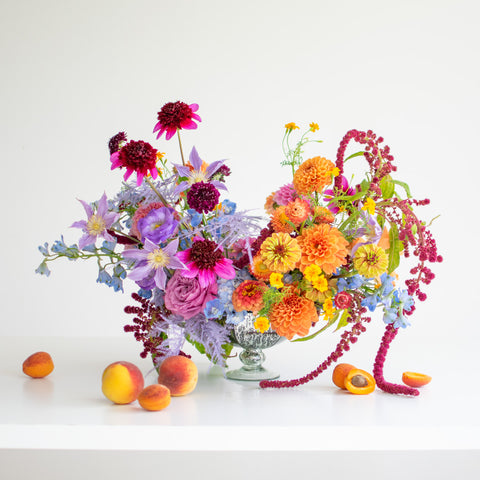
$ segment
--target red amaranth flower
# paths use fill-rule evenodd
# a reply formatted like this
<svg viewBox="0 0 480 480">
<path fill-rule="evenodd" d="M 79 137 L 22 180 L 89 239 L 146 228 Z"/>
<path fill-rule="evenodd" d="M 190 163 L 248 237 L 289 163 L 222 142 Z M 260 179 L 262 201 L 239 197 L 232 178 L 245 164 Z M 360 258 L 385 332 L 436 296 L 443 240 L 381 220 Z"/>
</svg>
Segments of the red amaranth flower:
<svg viewBox="0 0 480 480">
<path fill-rule="evenodd" d="M 198 104 L 192 104 L 188 105 L 182 101 L 170 102 L 164 105 L 158 113 L 158 121 L 153 131 L 154 133 L 158 131 L 157 140 L 166 131 L 166 140 L 168 140 L 174 136 L 178 129 L 196 129 L 197 125 L 194 120 L 200 122 L 201 118 L 195 113 L 199 108 Z"/>
<path fill-rule="evenodd" d="M 204 182 L 196 182 L 191 187 L 187 194 L 187 199 L 189 206 L 199 213 L 207 213 L 213 211 L 219 200 L 220 194 L 216 187 L 213 184 Z"/>
<path fill-rule="evenodd" d="M 126 167 L 124 178 L 125 182 L 133 172 L 137 172 L 137 187 L 142 183 L 144 177 L 150 173 L 153 178 L 157 178 L 158 173 L 156 167 L 157 155 L 157 150 L 152 147 L 149 143 L 142 141 L 130 141 L 118 151 L 113 153 L 111 156 L 111 169 Z"/>
</svg>

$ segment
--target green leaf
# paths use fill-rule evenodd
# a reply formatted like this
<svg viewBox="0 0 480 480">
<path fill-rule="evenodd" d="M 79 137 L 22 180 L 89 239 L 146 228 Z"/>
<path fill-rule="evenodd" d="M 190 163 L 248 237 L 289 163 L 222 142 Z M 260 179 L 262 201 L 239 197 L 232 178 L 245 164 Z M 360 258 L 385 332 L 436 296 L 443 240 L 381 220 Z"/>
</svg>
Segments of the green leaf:
<svg viewBox="0 0 480 480">
<path fill-rule="evenodd" d="M 345 162 L 353 158 L 358 156 L 362 156 L 364 155 L 364 151 L 359 151 L 361 152 L 357 152 L 351 155 L 345 159 L 344 158 L 344 162 Z"/>
<path fill-rule="evenodd" d="M 350 312 L 349 314 L 348 310 L 343 310 L 343 312 L 339 319 L 337 326 L 335 330 L 336 331 L 348 325 L 348 319 L 350 316 Z"/>
<path fill-rule="evenodd" d="M 393 197 L 395 190 L 395 185 L 390 176 L 384 176 L 380 182 L 380 186 L 382 193 L 382 197 L 385 199 L 389 199 Z"/>
<path fill-rule="evenodd" d="M 409 185 L 404 182 L 397 180 L 392 180 L 393 183 L 400 186 L 404 189 L 406 193 L 408 198 L 411 198 L 411 195 Z"/>
<path fill-rule="evenodd" d="M 388 263 L 388 274 L 392 273 L 400 264 L 400 253 L 403 249 L 403 242 L 400 241 L 398 235 L 398 227 L 392 222 L 389 234 L 390 247 L 387 251 L 389 256 Z"/>
</svg>

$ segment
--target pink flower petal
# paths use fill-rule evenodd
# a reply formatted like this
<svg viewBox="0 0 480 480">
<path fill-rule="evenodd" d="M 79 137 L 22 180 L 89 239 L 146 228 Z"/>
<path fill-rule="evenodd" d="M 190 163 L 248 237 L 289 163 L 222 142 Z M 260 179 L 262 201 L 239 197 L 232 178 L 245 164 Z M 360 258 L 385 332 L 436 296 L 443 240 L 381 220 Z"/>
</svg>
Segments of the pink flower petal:
<svg viewBox="0 0 480 480">
<path fill-rule="evenodd" d="M 172 127 L 173 128 L 168 128 L 167 131 L 166 136 L 166 140 L 169 140 L 176 134 L 177 130 L 176 128 Z"/>
<path fill-rule="evenodd" d="M 234 268 L 232 265 L 232 260 L 227 259 L 223 259 L 216 264 L 214 268 L 215 273 L 222 278 L 227 279 L 231 279 L 235 278 L 236 273 Z"/>
</svg>

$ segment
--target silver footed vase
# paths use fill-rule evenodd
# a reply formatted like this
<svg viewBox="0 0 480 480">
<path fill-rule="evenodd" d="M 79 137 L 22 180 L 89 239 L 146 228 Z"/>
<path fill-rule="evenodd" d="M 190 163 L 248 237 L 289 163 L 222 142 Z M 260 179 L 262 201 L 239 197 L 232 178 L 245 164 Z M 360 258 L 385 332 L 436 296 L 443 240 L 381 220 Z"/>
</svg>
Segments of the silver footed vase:
<svg viewBox="0 0 480 480">
<path fill-rule="evenodd" d="M 279 373 L 265 369 L 262 365 L 265 359 L 264 349 L 270 348 L 285 339 L 270 328 L 266 332 L 262 333 L 255 329 L 254 324 L 257 316 L 250 312 L 246 312 L 244 321 L 234 326 L 231 336 L 234 345 L 243 349 L 240 354 L 239 357 L 244 366 L 235 370 L 231 370 L 226 373 L 227 378 L 235 380 L 257 381 L 274 379 L 279 377 Z"/>
</svg>

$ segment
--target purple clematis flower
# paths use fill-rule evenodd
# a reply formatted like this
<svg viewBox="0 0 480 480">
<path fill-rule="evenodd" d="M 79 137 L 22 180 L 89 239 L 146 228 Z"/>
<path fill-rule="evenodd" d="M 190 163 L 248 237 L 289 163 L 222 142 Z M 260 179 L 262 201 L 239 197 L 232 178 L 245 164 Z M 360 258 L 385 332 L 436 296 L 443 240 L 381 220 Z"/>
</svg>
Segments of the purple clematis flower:
<svg viewBox="0 0 480 480">
<path fill-rule="evenodd" d="M 106 194 L 104 193 L 98 202 L 96 214 L 87 202 L 78 199 L 85 209 L 88 219 L 75 222 L 70 226 L 76 228 L 80 228 L 85 232 L 79 241 L 79 249 L 83 249 L 85 246 L 96 243 L 97 236 L 99 236 L 110 242 L 114 242 L 115 238 L 106 231 L 117 221 L 119 214 L 115 212 L 109 212 L 108 207 Z"/>
<path fill-rule="evenodd" d="M 174 217 L 174 210 L 166 207 L 162 207 L 152 210 L 144 217 L 138 221 L 137 227 L 142 237 L 142 241 L 145 239 L 149 239 L 154 243 L 159 244 L 169 239 L 177 227 L 179 222 Z"/>
<path fill-rule="evenodd" d="M 187 177 L 187 180 L 181 182 L 175 189 L 174 193 L 178 194 L 188 189 L 195 183 L 200 182 L 209 183 L 213 185 L 218 189 L 227 190 L 223 182 L 216 180 L 211 180 L 212 176 L 216 173 L 218 169 L 224 165 L 224 160 L 216 161 L 207 166 L 205 170 L 202 169 L 203 162 L 200 157 L 195 147 L 193 147 L 189 157 L 190 163 L 193 168 L 193 170 L 186 166 L 175 164 L 177 170 L 180 177 Z"/>
<path fill-rule="evenodd" d="M 348 181 L 345 176 L 341 175 L 341 184 L 340 191 L 331 189 L 324 190 L 324 201 L 329 202 L 335 199 L 335 197 L 342 195 L 348 195 L 350 196 L 356 194 L 356 189 L 350 187 Z M 331 202 L 327 207 L 331 212 L 335 214 L 341 211 L 336 202 Z"/>
<path fill-rule="evenodd" d="M 353 257 L 357 249 L 361 246 L 378 242 L 382 234 L 383 229 L 378 223 L 375 217 L 366 212 L 362 212 L 361 216 L 364 218 L 366 222 L 365 227 L 358 228 L 355 232 L 355 235 L 357 238 L 362 237 L 366 237 L 363 241 L 356 244 L 352 249 L 350 255 Z"/>
<path fill-rule="evenodd" d="M 137 260 L 135 267 L 127 277 L 139 283 L 153 274 L 154 282 L 159 289 L 164 290 L 165 288 L 167 276 L 164 268 L 176 269 L 185 268 L 185 266 L 176 256 L 179 241 L 176 239 L 171 242 L 165 247 L 161 248 L 146 238 L 143 249 L 128 249 L 123 252 L 122 257 Z"/>
</svg>

